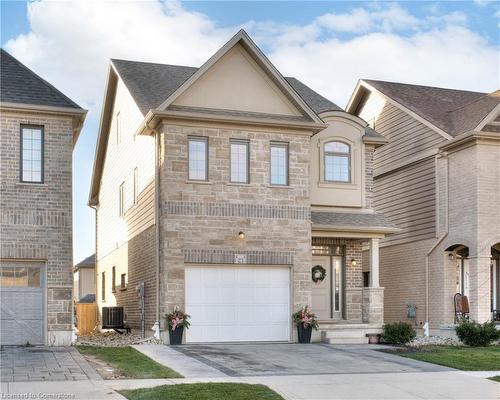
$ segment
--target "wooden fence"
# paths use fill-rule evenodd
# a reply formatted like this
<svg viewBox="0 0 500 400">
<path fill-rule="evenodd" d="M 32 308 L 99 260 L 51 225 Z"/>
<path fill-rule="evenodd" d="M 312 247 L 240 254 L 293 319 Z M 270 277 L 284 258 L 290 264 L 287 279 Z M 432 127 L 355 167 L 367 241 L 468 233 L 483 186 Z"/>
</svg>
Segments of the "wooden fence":
<svg viewBox="0 0 500 400">
<path fill-rule="evenodd" d="M 93 332 L 96 326 L 96 303 L 75 303 L 76 311 L 76 318 L 78 333 L 80 335 L 87 335 Z"/>
</svg>

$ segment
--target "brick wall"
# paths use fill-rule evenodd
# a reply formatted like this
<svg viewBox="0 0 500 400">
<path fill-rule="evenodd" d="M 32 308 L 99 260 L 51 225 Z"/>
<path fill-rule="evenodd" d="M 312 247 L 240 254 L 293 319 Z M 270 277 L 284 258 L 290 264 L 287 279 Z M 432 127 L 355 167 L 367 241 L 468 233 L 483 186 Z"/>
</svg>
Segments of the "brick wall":
<svg viewBox="0 0 500 400">
<path fill-rule="evenodd" d="M 73 278 L 72 269 L 72 143 L 73 130 L 71 117 L 53 116 L 32 113 L 2 112 L 0 122 L 1 139 L 0 158 L 1 183 L 0 188 L 1 207 L 0 222 L 1 250 L 0 258 L 46 260 L 47 278 L 47 310 L 48 344 L 69 344 L 71 339 L 72 287 Z M 42 125 L 44 129 L 44 184 L 32 184 L 20 183 L 20 124 Z"/>
<path fill-rule="evenodd" d="M 255 258 L 254 262 L 266 263 L 270 260 L 293 260 L 293 308 L 297 309 L 305 304 L 310 304 L 311 232 L 309 213 L 309 137 L 305 135 L 289 134 L 282 132 L 254 131 L 242 129 L 203 128 L 166 125 L 161 128 L 162 135 L 161 204 L 162 209 L 160 238 L 161 244 L 161 315 L 177 306 L 184 307 L 184 272 L 186 257 L 194 252 L 202 257 L 216 257 L 211 255 L 215 250 L 221 260 L 226 260 L 233 252 L 244 253 Z M 187 135 L 205 136 L 209 138 L 209 183 L 187 183 Z M 242 138 L 250 140 L 250 184 L 244 185 L 229 184 L 229 139 Z M 269 186 L 269 141 L 288 141 L 290 154 L 289 160 L 290 186 L 277 188 Z M 238 239 L 238 231 L 245 232 L 246 240 Z M 230 206 L 237 203 L 238 207 Z"/>
</svg>

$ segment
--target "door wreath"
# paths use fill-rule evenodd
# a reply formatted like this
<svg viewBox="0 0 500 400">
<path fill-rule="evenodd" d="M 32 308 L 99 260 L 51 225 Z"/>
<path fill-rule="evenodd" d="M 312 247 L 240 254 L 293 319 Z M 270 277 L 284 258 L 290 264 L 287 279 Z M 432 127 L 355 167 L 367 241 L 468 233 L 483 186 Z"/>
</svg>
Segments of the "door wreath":
<svg viewBox="0 0 500 400">
<path fill-rule="evenodd" d="M 312 281 L 316 283 L 321 282 L 325 279 L 326 275 L 326 269 L 324 268 L 320 265 L 317 265 L 313 267 L 311 271 L 312 275 Z"/>
</svg>

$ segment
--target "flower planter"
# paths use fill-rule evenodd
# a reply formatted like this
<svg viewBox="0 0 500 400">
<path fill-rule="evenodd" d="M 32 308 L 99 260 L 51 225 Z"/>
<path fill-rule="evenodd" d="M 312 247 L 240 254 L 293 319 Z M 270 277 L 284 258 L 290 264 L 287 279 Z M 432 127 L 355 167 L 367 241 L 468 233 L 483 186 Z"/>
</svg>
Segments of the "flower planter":
<svg viewBox="0 0 500 400">
<path fill-rule="evenodd" d="M 183 330 L 185 328 L 181 327 L 178 327 L 174 330 L 169 330 L 170 345 L 180 345 L 182 344 Z"/>
<path fill-rule="evenodd" d="M 374 333 L 365 334 L 367 338 L 368 336 L 369 344 L 379 344 L 380 342 L 381 335 L 379 334 Z"/>
<path fill-rule="evenodd" d="M 310 325 L 306 328 L 304 328 L 302 324 L 297 326 L 298 338 L 298 343 L 303 343 L 303 344 L 307 343 L 311 343 L 312 326 Z"/>
</svg>

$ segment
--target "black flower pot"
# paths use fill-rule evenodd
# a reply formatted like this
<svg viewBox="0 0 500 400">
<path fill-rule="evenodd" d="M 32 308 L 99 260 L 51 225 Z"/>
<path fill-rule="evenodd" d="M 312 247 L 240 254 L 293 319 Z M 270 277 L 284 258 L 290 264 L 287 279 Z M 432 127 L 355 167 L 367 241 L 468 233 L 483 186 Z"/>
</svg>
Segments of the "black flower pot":
<svg viewBox="0 0 500 400">
<path fill-rule="evenodd" d="M 182 344 L 183 330 L 184 327 L 178 327 L 174 330 L 169 330 L 170 345 L 180 345 Z"/>
<path fill-rule="evenodd" d="M 302 324 L 297 326 L 298 338 L 298 342 L 301 343 L 311 343 L 312 326 L 309 325 L 309 326 L 305 328 Z"/>
</svg>

